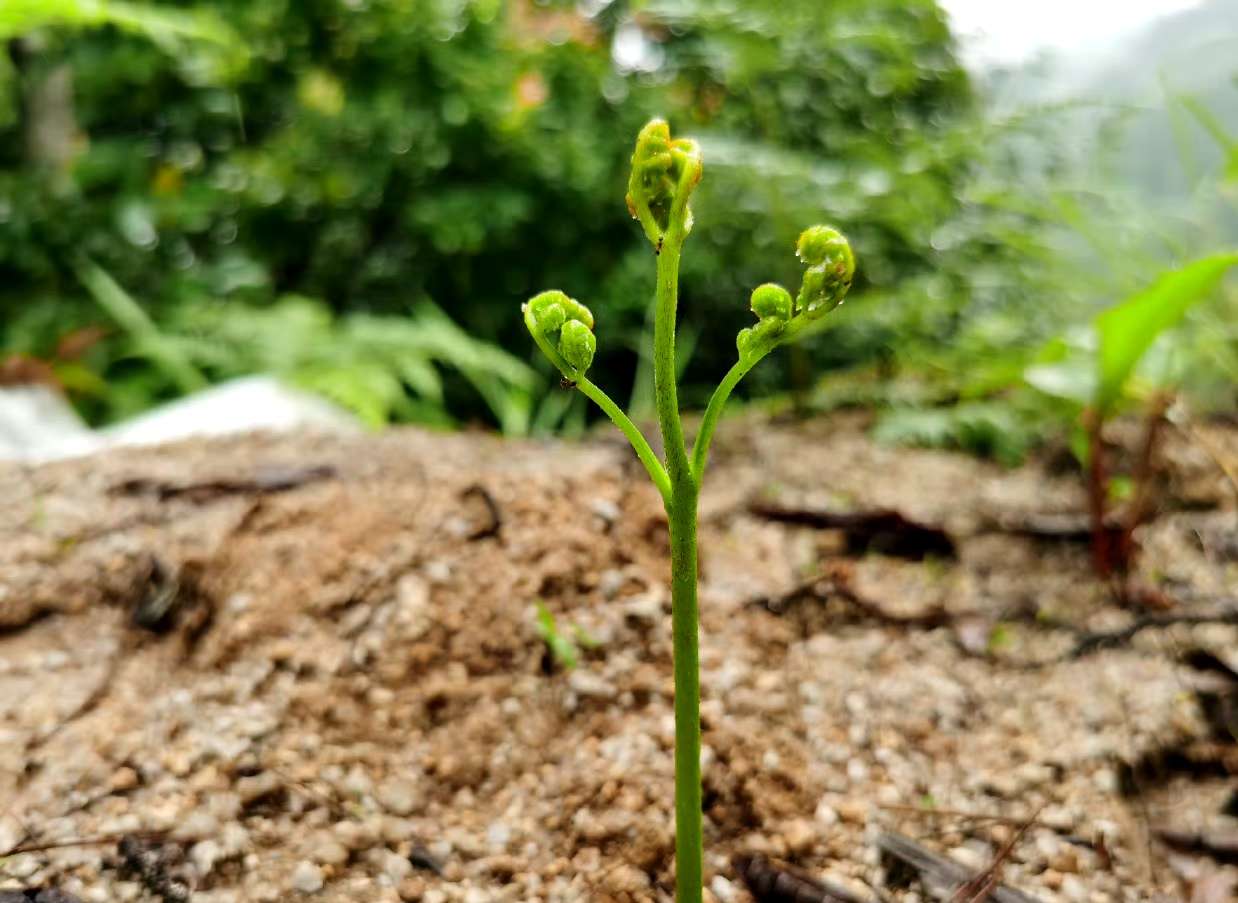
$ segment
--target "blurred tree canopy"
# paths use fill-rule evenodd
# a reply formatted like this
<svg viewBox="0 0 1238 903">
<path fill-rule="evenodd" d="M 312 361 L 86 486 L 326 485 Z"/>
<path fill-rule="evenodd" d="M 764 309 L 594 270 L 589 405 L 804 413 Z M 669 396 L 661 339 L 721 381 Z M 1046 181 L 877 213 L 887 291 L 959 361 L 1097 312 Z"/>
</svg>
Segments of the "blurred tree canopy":
<svg viewBox="0 0 1238 903">
<path fill-rule="evenodd" d="M 850 235 L 860 260 L 858 314 L 806 350 L 819 368 L 875 359 L 895 338 L 935 343 L 1017 306 L 1036 283 L 1036 248 L 1024 229 L 1035 213 L 989 203 L 982 176 L 994 166 L 977 125 L 976 102 L 941 11 L 933 0 L 786 0 L 778 5 L 709 0 L 567 3 L 484 0 L 205 0 L 196 3 L 118 4 L 120 20 L 74 21 L 72 0 L 57 0 L 63 16 L 0 22 L 9 43 L 0 67 L 0 349 L 47 356 L 60 336 L 105 319 L 78 278 L 83 258 L 97 264 L 141 302 L 157 325 L 214 322 L 184 311 L 214 304 L 238 317 L 272 308 L 286 295 L 315 300 L 336 313 L 403 314 L 430 298 L 473 335 L 515 351 L 524 347 L 518 304 L 534 291 L 559 286 L 599 312 L 599 375 L 621 392 L 631 382 L 652 287 L 645 244 L 622 203 L 631 137 L 649 116 L 662 115 L 703 142 L 707 169 L 684 275 L 682 329 L 696 338 L 688 386 L 714 380 L 735 358 L 734 334 L 748 322 L 747 293 L 760 281 L 795 279 L 794 236 L 811 221 L 833 221 Z M 102 391 L 84 403 L 91 416 L 107 419 L 177 387 L 125 352 L 115 335 L 91 351 L 93 366 L 110 386 L 137 379 L 141 391 L 122 402 Z M 463 382 L 445 402 L 466 416 L 483 409 Z M 786 378 L 770 367 L 764 386 Z"/>
</svg>

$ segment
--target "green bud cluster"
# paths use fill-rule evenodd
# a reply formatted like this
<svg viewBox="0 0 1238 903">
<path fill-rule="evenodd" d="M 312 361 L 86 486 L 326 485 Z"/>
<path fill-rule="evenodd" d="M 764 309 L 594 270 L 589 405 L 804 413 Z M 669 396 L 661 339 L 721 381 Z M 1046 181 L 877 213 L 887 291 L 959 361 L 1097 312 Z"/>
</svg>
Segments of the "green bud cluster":
<svg viewBox="0 0 1238 903">
<path fill-rule="evenodd" d="M 525 306 L 526 314 L 530 316 L 538 331 L 549 338 L 558 333 L 557 351 L 560 355 L 578 374 L 583 375 L 592 363 L 596 350 L 596 338 L 593 332 L 594 317 L 587 307 L 559 290 L 549 290 L 536 295 Z"/>
<path fill-rule="evenodd" d="M 795 327 L 818 318 L 841 304 L 852 282 L 855 266 L 854 255 L 846 238 L 833 227 L 817 225 L 805 230 L 798 239 L 796 254 L 807 265 L 799 294 L 793 302 L 790 293 L 780 285 L 769 282 L 753 290 L 750 305 L 759 322 L 753 327 L 743 329 L 737 336 L 737 347 L 741 361 L 754 362 L 782 341 L 799 333 Z"/>
<path fill-rule="evenodd" d="M 640 221 L 650 241 L 658 248 L 677 208 L 684 210 L 684 232 L 691 230 L 691 214 L 687 207 L 688 198 L 701 179 L 703 172 L 699 147 L 692 139 L 671 139 L 668 123 L 657 118 L 648 123 L 639 134 L 631 161 L 632 168 L 625 200 L 632 217 Z"/>
<path fill-rule="evenodd" d="M 796 302 L 796 310 L 813 320 L 841 305 L 851 285 L 855 269 L 854 255 L 846 238 L 837 230 L 828 226 L 816 225 L 804 230 L 797 242 L 797 255 L 807 266 Z"/>
</svg>

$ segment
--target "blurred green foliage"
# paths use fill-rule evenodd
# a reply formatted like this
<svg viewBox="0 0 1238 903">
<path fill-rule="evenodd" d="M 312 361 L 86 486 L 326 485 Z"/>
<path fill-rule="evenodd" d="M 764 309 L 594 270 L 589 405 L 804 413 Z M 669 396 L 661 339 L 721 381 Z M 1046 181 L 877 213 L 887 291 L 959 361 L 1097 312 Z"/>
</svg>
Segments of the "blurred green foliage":
<svg viewBox="0 0 1238 903">
<path fill-rule="evenodd" d="M 640 236 L 620 203 L 628 135 L 654 112 L 702 138 L 709 160 L 693 266 L 685 275 L 686 331 L 699 333 L 689 380 L 706 384 L 729 365 L 750 286 L 790 271 L 797 224 L 827 217 L 855 234 L 867 285 L 888 293 L 938 269 L 934 232 L 954 215 L 975 143 L 958 138 L 974 104 L 941 12 L 932 0 L 746 5 L 710 1 L 586 4 L 450 0 L 305 0 L 215 0 L 190 4 L 62 3 L 11 6 L 7 66 L 0 74 L 0 105 L 15 112 L 0 125 L 0 311 L 4 350 L 46 355 L 61 334 L 105 318 L 79 277 L 84 256 L 129 290 L 158 328 L 176 330 L 202 306 L 214 311 L 207 333 L 286 311 L 285 295 L 319 299 L 348 332 L 351 314 L 402 316 L 430 298 L 473 336 L 504 346 L 520 335 L 512 304 L 538 286 L 556 285 L 607 311 L 610 352 L 594 366 L 622 389 L 631 381 L 652 286 Z M 153 400 L 184 388 L 141 371 L 120 331 L 93 354 L 105 384 L 118 390 L 86 407 L 99 420 L 125 413 L 145 390 Z M 851 361 L 873 352 L 883 335 L 814 349 L 822 363 Z M 481 392 L 446 393 L 456 413 L 497 419 Z M 264 362 L 235 341 L 236 360 L 209 369 L 212 377 Z M 423 401 L 417 385 L 393 366 L 386 373 Z M 405 405 L 381 405 L 391 417 L 423 416 Z"/>
<path fill-rule="evenodd" d="M 647 246 L 621 203 L 631 134 L 655 113 L 701 141 L 706 166 L 683 284 L 684 403 L 696 406 L 734 359 L 733 335 L 749 321 L 746 299 L 755 284 L 795 280 L 794 238 L 803 222 L 832 221 L 851 238 L 859 263 L 854 292 L 824 334 L 753 376 L 748 392 L 806 391 L 818 374 L 847 370 L 918 388 L 915 400 L 876 390 L 892 406 L 883 437 L 973 448 L 1010 461 L 1043 433 L 1044 399 L 1030 397 L 1022 376 L 1073 323 L 1086 326 L 1099 308 L 1150 283 L 1159 270 L 1225 244 L 1105 189 L 1104 153 L 1081 167 L 1058 136 L 1070 118 L 1095 114 L 1064 107 L 993 118 L 960 64 L 943 13 L 933 0 L 790 0 L 774 5 L 715 0 L 540 2 L 533 0 L 145 0 L 5 0 L 0 14 L 0 286 L 0 352 L 51 358 L 60 338 L 90 324 L 109 323 L 112 331 L 76 363 L 69 389 L 91 420 L 110 420 L 207 381 L 256 370 L 274 371 L 344 402 L 369 420 L 486 421 L 513 433 L 579 421 L 585 413 L 548 375 L 534 380 L 498 347 L 524 348 L 518 304 L 536 289 L 556 286 L 605 314 L 606 332 L 593 372 L 620 398 L 637 380 L 653 286 Z M 1238 358 L 1233 300 L 1194 311 L 1179 334 L 1197 384 L 1218 403 L 1232 405 Z M 1231 130 L 1188 97 L 1177 100 L 1233 157 Z"/>
<path fill-rule="evenodd" d="M 127 341 L 120 343 L 113 364 L 149 363 L 109 390 L 93 383 L 81 388 L 85 397 L 104 398 L 120 413 L 137 413 L 168 387 L 186 393 L 216 381 L 255 372 L 268 373 L 318 393 L 353 411 L 368 425 L 377 427 L 393 420 L 410 420 L 450 427 L 448 392 L 439 367 L 453 368 L 489 406 L 494 421 L 510 434 L 528 431 L 534 373 L 524 362 L 467 334 L 429 301 L 420 302 L 407 317 L 358 313 L 337 319 L 322 301 L 289 294 L 264 307 L 234 306 L 218 302 L 177 307 L 159 329 L 136 302 L 103 269 L 89 263 L 81 265 L 78 276 L 103 309 L 124 329 Z"/>
</svg>

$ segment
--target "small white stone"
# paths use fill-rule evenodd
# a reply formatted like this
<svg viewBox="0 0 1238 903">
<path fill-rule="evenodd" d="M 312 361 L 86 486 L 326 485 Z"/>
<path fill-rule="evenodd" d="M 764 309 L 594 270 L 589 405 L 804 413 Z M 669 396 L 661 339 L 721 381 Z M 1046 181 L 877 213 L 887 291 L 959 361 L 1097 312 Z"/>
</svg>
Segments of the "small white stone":
<svg viewBox="0 0 1238 903">
<path fill-rule="evenodd" d="M 363 823 L 352 821 L 340 821 L 333 826 L 333 833 L 338 841 L 350 850 L 368 849 L 376 844 L 378 839 L 378 829 L 371 823 Z"/>
<path fill-rule="evenodd" d="M 199 876 L 204 877 L 211 873 L 217 861 L 221 858 L 222 850 L 216 841 L 207 839 L 194 844 L 189 851 L 189 858 L 193 863 Z"/>
<path fill-rule="evenodd" d="M 818 804 L 815 810 L 814 816 L 817 821 L 825 826 L 831 826 L 837 824 L 839 820 L 839 816 L 837 812 L 824 797 Z"/>
<path fill-rule="evenodd" d="M 951 850 L 949 856 L 953 860 L 973 871 L 977 871 L 985 867 L 988 861 L 983 853 L 969 846 L 964 845 Z"/>
<path fill-rule="evenodd" d="M 291 879 L 292 888 L 298 892 L 305 894 L 314 894 L 321 890 L 324 885 L 324 881 L 322 873 L 318 866 L 308 861 L 301 861 L 294 869 Z"/>
<path fill-rule="evenodd" d="M 412 864 L 407 858 L 389 850 L 383 850 L 380 855 L 381 869 L 396 885 L 412 871 Z"/>
<path fill-rule="evenodd" d="M 597 516 L 605 523 L 609 525 L 613 523 L 619 519 L 621 512 L 619 508 L 614 502 L 607 499 L 598 498 L 591 501 L 589 505 L 591 512 Z"/>
<path fill-rule="evenodd" d="M 598 590 L 605 599 L 614 599 L 627 580 L 626 575 L 619 569 L 607 569 L 599 575 Z"/>
<path fill-rule="evenodd" d="M 848 728 L 848 738 L 850 746 L 854 749 L 860 749 L 867 748 L 870 743 L 870 733 L 866 725 L 858 722 L 852 722 Z"/>
<path fill-rule="evenodd" d="M 1119 825 L 1114 821 L 1106 819 L 1095 819 L 1092 824 L 1093 830 L 1097 833 L 1103 836 L 1107 843 L 1112 844 L 1118 839 L 1121 833 Z"/>
<path fill-rule="evenodd" d="M 1088 889 L 1080 878 L 1075 875 L 1064 875 L 1060 889 L 1061 896 L 1067 900 L 1079 903 L 1088 899 L 1089 895 Z"/>
<path fill-rule="evenodd" d="M 1050 766 L 1034 762 L 1027 762 L 1016 768 L 1014 775 L 1020 786 L 1021 790 L 1027 790 L 1052 784 L 1055 777 L 1055 770 Z"/>
<path fill-rule="evenodd" d="M 511 838 L 511 830 L 505 823 L 497 821 L 490 824 L 487 830 L 487 841 L 491 848 L 497 851 L 505 850 Z"/>
<path fill-rule="evenodd" d="M 852 758 L 847 762 L 846 770 L 848 779 L 853 783 L 861 783 L 867 780 L 869 773 L 869 769 L 865 762 L 856 758 Z"/>
<path fill-rule="evenodd" d="M 710 889 L 720 903 L 734 903 L 738 898 L 737 892 L 733 884 L 726 877 L 719 875 L 715 875 L 710 884 Z"/>
<path fill-rule="evenodd" d="M 447 561 L 440 559 L 436 559 L 426 563 L 423 570 L 427 578 L 433 583 L 445 583 L 450 579 L 452 571 L 451 566 Z M 430 903 L 429 896 L 427 893 L 426 901 Z"/>
<path fill-rule="evenodd" d="M 218 834 L 219 830 L 218 820 L 207 811 L 199 809 L 192 812 L 180 822 L 173 832 L 174 839 L 184 841 L 194 841 L 208 839 Z"/>
<path fill-rule="evenodd" d="M 392 777 L 382 782 L 378 787 L 375 794 L 378 801 L 386 811 L 399 816 L 406 816 L 411 814 L 419 807 L 420 799 L 416 785 L 410 780 L 399 777 Z"/>
<path fill-rule="evenodd" d="M 224 855 L 228 857 L 238 856 L 246 852 L 250 846 L 250 839 L 248 831 L 240 824 L 234 821 L 224 825 L 218 839 Z"/>
<path fill-rule="evenodd" d="M 715 752 L 711 746 L 705 744 L 701 746 L 700 757 L 700 762 L 702 771 L 707 771 L 712 767 L 717 757 Z"/>
<path fill-rule="evenodd" d="M 41 869 L 41 863 L 36 855 L 20 855 L 7 859 L 5 863 L 5 872 L 8 876 L 19 879 L 28 879 Z"/>
<path fill-rule="evenodd" d="M 578 669 L 572 671 L 568 679 L 569 687 L 579 696 L 587 698 L 611 699 L 617 695 L 617 691 L 613 684 L 598 676 L 588 671 Z"/>
<path fill-rule="evenodd" d="M 248 804 L 278 791 L 282 786 L 282 781 L 276 773 L 271 771 L 264 771 L 254 775 L 242 777 L 236 781 L 235 788 L 236 792 L 243 804 Z"/>
<path fill-rule="evenodd" d="M 347 861 L 349 857 L 348 849 L 341 843 L 329 835 L 324 835 L 314 839 L 306 852 L 310 859 L 321 865 L 341 865 Z"/>
<path fill-rule="evenodd" d="M 23 835 L 22 829 L 16 819 L 0 817 L 0 849 L 10 849 L 18 845 Z"/>
<path fill-rule="evenodd" d="M 347 794 L 358 797 L 367 795 L 373 792 L 373 783 L 368 773 L 358 765 L 354 765 L 342 779 L 342 788 Z"/>
<path fill-rule="evenodd" d="M 1112 794 L 1116 793 L 1119 785 L 1119 781 L 1116 774 L 1112 769 L 1106 768 L 1101 768 L 1094 774 L 1092 779 L 1095 787 L 1099 791 L 1106 794 Z"/>
<path fill-rule="evenodd" d="M 655 623 L 663 616 L 663 607 L 661 599 L 658 595 L 652 592 L 635 595 L 625 601 L 623 610 L 626 616 L 637 622 L 649 624 Z"/>
<path fill-rule="evenodd" d="M 888 784 L 883 784 L 879 786 L 876 794 L 878 803 L 884 806 L 893 806 L 898 805 L 901 801 L 901 797 L 898 790 L 894 785 Z"/>
<path fill-rule="evenodd" d="M 1001 772 L 991 775 L 979 782 L 985 791 L 1004 799 L 1016 798 L 1020 792 L 1020 785 L 1015 776 L 1009 772 Z"/>
<path fill-rule="evenodd" d="M 1052 805 L 1044 808 L 1038 817 L 1038 821 L 1055 831 L 1068 832 L 1074 829 L 1077 819 L 1075 813 L 1066 807 L 1059 805 Z"/>
</svg>

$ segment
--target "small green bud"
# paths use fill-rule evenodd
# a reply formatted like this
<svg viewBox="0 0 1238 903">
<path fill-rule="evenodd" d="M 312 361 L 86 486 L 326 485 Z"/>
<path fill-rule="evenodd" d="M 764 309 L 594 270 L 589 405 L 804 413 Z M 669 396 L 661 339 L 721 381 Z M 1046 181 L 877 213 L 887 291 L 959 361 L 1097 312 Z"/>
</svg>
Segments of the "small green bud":
<svg viewBox="0 0 1238 903">
<path fill-rule="evenodd" d="M 567 311 L 567 305 L 572 300 L 562 292 L 557 290 L 549 290 L 535 296 L 528 302 L 528 306 L 539 329 L 544 333 L 551 333 L 559 329 L 568 318 Z"/>
<path fill-rule="evenodd" d="M 854 260 L 847 239 L 837 230 L 831 227 L 822 225 L 815 225 L 803 230 L 797 242 L 797 256 L 805 263 L 813 266 L 825 263 L 827 258 L 832 260 L 849 259 L 852 270 L 854 270 Z"/>
<path fill-rule="evenodd" d="M 580 373 L 584 373 L 592 363 L 596 350 L 596 339 L 592 331 L 579 319 L 569 319 L 563 326 L 560 335 L 558 349 L 565 361 Z"/>
<path fill-rule="evenodd" d="M 797 256 L 809 266 L 805 273 L 799 294 L 796 300 L 796 311 L 814 319 L 839 306 L 850 288 L 855 270 L 854 254 L 846 238 L 837 230 L 827 226 L 817 225 L 804 230 L 797 243 Z"/>
<path fill-rule="evenodd" d="M 552 333 L 561 328 L 565 322 L 572 320 L 580 321 L 591 330 L 594 326 L 594 318 L 591 312 L 586 306 L 558 290 L 549 290 L 536 295 L 527 303 L 536 323 L 543 333 Z"/>
<path fill-rule="evenodd" d="M 595 324 L 593 315 L 589 309 L 585 305 L 574 299 L 566 297 L 564 306 L 567 320 L 572 321 L 577 321 L 583 323 L 588 329 L 592 330 Z"/>
<path fill-rule="evenodd" d="M 783 333 L 787 325 L 787 321 L 777 317 L 768 317 L 760 321 L 754 327 L 742 329 L 737 336 L 736 345 L 741 358 L 765 354 L 775 346 L 777 338 Z"/>
<path fill-rule="evenodd" d="M 669 125 L 664 119 L 656 118 L 648 122 L 638 133 L 632 163 L 634 167 L 651 166 L 664 172 L 669 169 L 671 162 L 670 154 L 671 142 Z"/>
<path fill-rule="evenodd" d="M 787 320 L 791 318 L 793 311 L 792 299 L 788 291 L 780 285 L 773 283 L 767 283 L 757 287 L 752 293 L 750 305 L 753 313 L 761 320 L 772 317 Z"/>
<path fill-rule="evenodd" d="M 743 328 L 737 335 L 736 343 L 739 354 L 742 357 L 746 355 L 751 343 L 751 339 L 753 331 L 752 328 Z"/>
<path fill-rule="evenodd" d="M 787 325 L 785 321 L 778 318 L 768 318 L 760 321 L 753 329 L 752 336 L 753 348 L 760 343 L 767 342 L 781 334 Z"/>
</svg>

